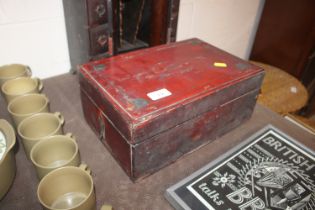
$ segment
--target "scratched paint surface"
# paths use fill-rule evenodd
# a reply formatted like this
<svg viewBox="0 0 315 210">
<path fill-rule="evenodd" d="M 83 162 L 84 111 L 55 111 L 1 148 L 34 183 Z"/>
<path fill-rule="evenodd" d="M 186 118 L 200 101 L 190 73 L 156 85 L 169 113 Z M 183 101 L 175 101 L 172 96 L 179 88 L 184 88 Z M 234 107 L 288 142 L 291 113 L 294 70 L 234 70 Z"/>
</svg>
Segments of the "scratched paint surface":
<svg viewBox="0 0 315 210">
<path fill-rule="evenodd" d="M 197 39 L 193 39 L 185 41 L 136 51 L 82 65 L 80 69 L 80 85 L 93 100 L 120 130 L 123 136 L 132 143 L 143 141 L 148 138 L 198 116 L 219 106 L 235 99 L 253 90 L 259 89 L 263 76 L 263 70 L 208 44 Z M 226 67 L 215 67 L 214 62 L 226 63 Z"/>
<path fill-rule="evenodd" d="M 222 135 L 234 128 L 250 117 L 256 100 L 255 97 L 258 93 L 258 89 L 250 92 L 239 98 L 201 115 L 193 119 L 158 134 L 139 143 L 131 144 L 128 139 L 124 138 L 121 133 L 121 129 L 112 124 L 108 118 L 104 116 L 103 112 L 81 88 L 81 97 L 84 114 L 86 120 L 90 126 L 100 138 L 104 145 L 106 146 L 113 156 L 132 180 L 137 180 L 155 172 L 165 166 L 171 163 L 184 154 L 212 141 L 217 137 Z M 106 138 L 101 138 L 102 135 Z"/>
<path fill-rule="evenodd" d="M 239 125 L 251 116 L 263 77 L 263 70 L 197 39 L 192 39 L 186 41 L 128 53 L 82 65 L 79 75 L 82 105 L 86 120 L 112 154 L 132 180 L 136 180 L 150 174 L 171 163 L 184 154 L 210 142 Z"/>
<path fill-rule="evenodd" d="M 240 82 L 262 71 L 261 69 L 225 52 L 197 39 L 194 39 L 186 41 L 133 52 L 89 63 L 81 66 L 81 72 L 99 85 L 106 92 L 106 96 L 111 98 L 121 112 L 125 112 L 128 117 L 135 119 L 165 111 L 165 109 L 175 106 L 181 103 L 188 103 L 201 95 L 208 95 L 233 84 Z M 148 95 L 149 93 L 166 88 L 172 95 L 158 99 L 160 100 L 152 100 Z M 219 62 L 227 64 L 227 67 L 215 67 L 214 62 Z"/>
</svg>

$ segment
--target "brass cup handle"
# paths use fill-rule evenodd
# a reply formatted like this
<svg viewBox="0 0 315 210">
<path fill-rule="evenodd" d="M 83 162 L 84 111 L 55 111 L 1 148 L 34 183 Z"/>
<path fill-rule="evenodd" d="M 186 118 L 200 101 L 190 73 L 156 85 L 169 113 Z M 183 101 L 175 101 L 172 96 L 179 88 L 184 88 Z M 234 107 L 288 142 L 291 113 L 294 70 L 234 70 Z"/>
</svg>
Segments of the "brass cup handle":
<svg viewBox="0 0 315 210">
<path fill-rule="evenodd" d="M 27 76 L 31 77 L 32 75 L 32 71 L 30 67 L 29 66 L 25 66 L 26 72 L 26 76 Z"/>
<path fill-rule="evenodd" d="M 76 140 L 75 136 L 71 133 L 68 133 L 64 135 L 70 139 L 68 140 L 71 140 L 75 142 L 76 142 Z"/>
<path fill-rule="evenodd" d="M 62 116 L 60 112 L 55 112 L 54 114 L 58 119 L 61 125 L 64 125 L 65 121 L 64 117 Z"/>
<path fill-rule="evenodd" d="M 43 87 L 43 82 L 41 81 L 42 80 L 36 77 L 34 77 L 34 81 L 35 80 L 37 84 L 37 88 L 39 92 L 41 92 L 44 86 Z"/>
<path fill-rule="evenodd" d="M 83 163 L 82 162 L 79 166 L 79 169 L 83 170 L 85 172 L 89 175 L 91 176 L 91 170 L 88 166 L 87 164 Z"/>
<path fill-rule="evenodd" d="M 107 36 L 105 35 L 100 35 L 97 40 L 98 44 L 102 47 L 106 44 L 108 40 L 107 41 Z"/>
</svg>

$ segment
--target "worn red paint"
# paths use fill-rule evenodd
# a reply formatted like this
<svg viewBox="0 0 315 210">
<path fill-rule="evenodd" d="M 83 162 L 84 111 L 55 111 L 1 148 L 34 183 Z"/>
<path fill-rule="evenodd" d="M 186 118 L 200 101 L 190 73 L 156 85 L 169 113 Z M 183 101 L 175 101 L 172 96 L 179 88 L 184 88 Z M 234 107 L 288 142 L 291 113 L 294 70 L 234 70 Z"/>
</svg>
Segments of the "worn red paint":
<svg viewBox="0 0 315 210">
<path fill-rule="evenodd" d="M 141 50 L 85 64 L 80 67 L 80 75 L 81 95 L 84 113 L 87 121 L 96 132 L 103 135 L 101 127 L 105 127 L 105 137 L 103 141 L 126 172 L 133 180 L 151 173 L 175 160 L 182 155 L 210 141 L 227 132 L 241 123 L 251 115 L 263 77 L 263 70 L 223 51 L 197 39 L 192 39 L 185 41 Z M 171 95 L 153 101 L 148 94 L 165 88 Z M 225 63 L 227 67 L 214 67 L 215 62 Z"/>
</svg>

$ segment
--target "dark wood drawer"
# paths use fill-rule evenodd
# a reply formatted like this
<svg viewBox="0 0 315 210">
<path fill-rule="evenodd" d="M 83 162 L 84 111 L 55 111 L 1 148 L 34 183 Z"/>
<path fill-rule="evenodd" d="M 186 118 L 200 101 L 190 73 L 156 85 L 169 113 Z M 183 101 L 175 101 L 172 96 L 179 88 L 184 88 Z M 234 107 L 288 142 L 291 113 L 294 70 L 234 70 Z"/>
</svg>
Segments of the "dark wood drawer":
<svg viewBox="0 0 315 210">
<path fill-rule="evenodd" d="M 88 17 L 88 22 L 90 27 L 91 27 L 107 23 L 108 10 L 107 7 L 107 0 L 85 0 L 87 1 Z"/>
<path fill-rule="evenodd" d="M 98 55 L 96 54 L 106 53 L 108 50 L 108 45 L 109 41 L 108 36 L 108 26 L 107 24 L 103 24 L 89 29 L 90 41 L 90 55 L 93 56 Z"/>
</svg>

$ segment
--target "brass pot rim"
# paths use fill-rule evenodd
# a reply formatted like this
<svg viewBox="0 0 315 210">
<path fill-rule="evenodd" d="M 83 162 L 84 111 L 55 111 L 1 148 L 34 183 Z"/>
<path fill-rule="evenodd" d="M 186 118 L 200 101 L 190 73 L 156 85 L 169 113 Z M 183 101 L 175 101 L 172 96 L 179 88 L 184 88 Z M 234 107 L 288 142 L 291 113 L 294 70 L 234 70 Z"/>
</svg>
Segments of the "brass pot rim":
<svg viewBox="0 0 315 210">
<path fill-rule="evenodd" d="M 6 138 L 6 149 L 3 155 L 3 156 L 0 161 L 0 167 L 5 158 L 8 154 L 13 148 L 16 142 L 16 136 L 13 128 L 6 120 L 2 119 L 0 119 L 0 130 L 4 135 Z"/>
</svg>

